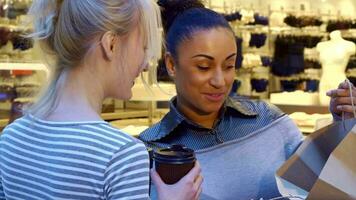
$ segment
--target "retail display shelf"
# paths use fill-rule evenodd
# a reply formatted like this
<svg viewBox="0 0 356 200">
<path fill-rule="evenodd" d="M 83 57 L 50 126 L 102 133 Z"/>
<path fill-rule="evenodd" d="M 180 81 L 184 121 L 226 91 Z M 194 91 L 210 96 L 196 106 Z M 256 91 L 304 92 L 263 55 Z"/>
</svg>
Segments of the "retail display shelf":
<svg viewBox="0 0 356 200">
<path fill-rule="evenodd" d="M 0 62 L 0 70 L 41 70 L 47 72 L 49 71 L 45 64 L 39 63 L 20 63 L 4 62 Z"/>
<path fill-rule="evenodd" d="M 119 110 L 114 111 L 116 112 L 108 113 L 102 113 L 101 116 L 103 119 L 108 121 L 112 120 L 123 119 L 132 118 L 147 117 L 148 115 L 148 110 L 128 109 L 121 109 Z"/>
<path fill-rule="evenodd" d="M 316 113 L 321 114 L 326 114 L 330 113 L 329 108 L 328 106 L 314 105 L 293 105 L 277 104 L 273 104 L 275 105 L 284 112 L 284 113 L 289 114 L 296 112 L 304 112 L 308 114 L 312 114 Z"/>
<path fill-rule="evenodd" d="M 9 119 L 0 119 L 0 127 L 5 127 L 8 123 Z"/>
<path fill-rule="evenodd" d="M 147 109 L 143 110 L 133 109 L 119 109 L 114 112 L 110 113 L 102 113 L 101 116 L 104 120 L 109 121 L 117 120 L 132 119 L 132 121 L 139 120 L 136 118 L 143 118 L 147 119 L 149 115 L 149 111 Z M 4 117 L 0 118 L 0 128 L 2 128 L 6 126 L 8 123 L 9 119 L 3 112 L 3 116 Z M 168 112 L 168 109 L 156 109 L 154 115 L 160 116 Z"/>
</svg>

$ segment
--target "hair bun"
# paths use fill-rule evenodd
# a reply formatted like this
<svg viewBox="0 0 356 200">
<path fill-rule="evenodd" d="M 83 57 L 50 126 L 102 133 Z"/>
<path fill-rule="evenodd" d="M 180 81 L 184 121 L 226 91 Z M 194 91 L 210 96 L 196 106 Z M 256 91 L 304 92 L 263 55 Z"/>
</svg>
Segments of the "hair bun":
<svg viewBox="0 0 356 200">
<path fill-rule="evenodd" d="M 158 0 L 158 5 L 162 8 L 161 11 L 162 19 L 165 31 L 167 32 L 174 21 L 175 18 L 182 13 L 187 10 L 194 8 L 203 8 L 205 7 L 203 3 L 199 0 Z"/>
</svg>

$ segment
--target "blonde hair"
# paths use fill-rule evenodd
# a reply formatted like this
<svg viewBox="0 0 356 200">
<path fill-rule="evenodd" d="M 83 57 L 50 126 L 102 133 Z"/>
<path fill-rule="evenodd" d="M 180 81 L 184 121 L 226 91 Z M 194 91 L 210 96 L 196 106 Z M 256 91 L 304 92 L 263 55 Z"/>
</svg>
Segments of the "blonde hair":
<svg viewBox="0 0 356 200">
<path fill-rule="evenodd" d="M 44 117 L 51 113 L 57 104 L 57 100 L 58 94 L 65 80 L 66 72 L 83 61 L 87 53 L 94 44 L 94 39 L 104 33 L 110 31 L 118 35 L 122 35 L 129 34 L 138 23 L 142 31 L 144 39 L 146 43 L 146 61 L 156 60 L 160 57 L 162 44 L 161 31 L 160 11 L 154 0 L 34 0 L 28 14 L 32 16 L 34 31 L 30 36 L 39 42 L 46 55 L 53 55 L 55 58 L 55 64 L 51 66 L 52 75 L 51 80 L 39 98 L 27 111 L 27 112 L 40 117 Z M 156 71 L 151 69 L 150 71 Z"/>
</svg>

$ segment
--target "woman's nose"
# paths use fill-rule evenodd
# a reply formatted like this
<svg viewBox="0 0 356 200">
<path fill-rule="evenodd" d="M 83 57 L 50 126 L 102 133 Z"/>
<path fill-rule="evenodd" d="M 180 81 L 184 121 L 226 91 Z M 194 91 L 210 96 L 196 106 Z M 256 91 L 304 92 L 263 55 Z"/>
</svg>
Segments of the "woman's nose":
<svg viewBox="0 0 356 200">
<path fill-rule="evenodd" d="M 223 71 L 220 69 L 217 70 L 216 69 L 212 77 L 210 82 L 212 86 L 217 87 L 215 88 L 220 88 L 224 86 L 225 86 L 225 80 Z"/>
</svg>

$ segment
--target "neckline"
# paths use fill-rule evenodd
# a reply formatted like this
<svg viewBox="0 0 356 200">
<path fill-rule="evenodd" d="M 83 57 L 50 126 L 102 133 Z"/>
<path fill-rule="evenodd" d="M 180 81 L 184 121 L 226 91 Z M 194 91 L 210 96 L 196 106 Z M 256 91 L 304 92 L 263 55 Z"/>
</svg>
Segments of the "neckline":
<svg viewBox="0 0 356 200">
<path fill-rule="evenodd" d="M 92 124 L 107 124 L 109 123 L 103 120 L 84 121 L 52 121 L 41 119 L 31 114 L 27 114 L 28 118 L 36 122 L 47 125 L 75 125 Z"/>
</svg>

